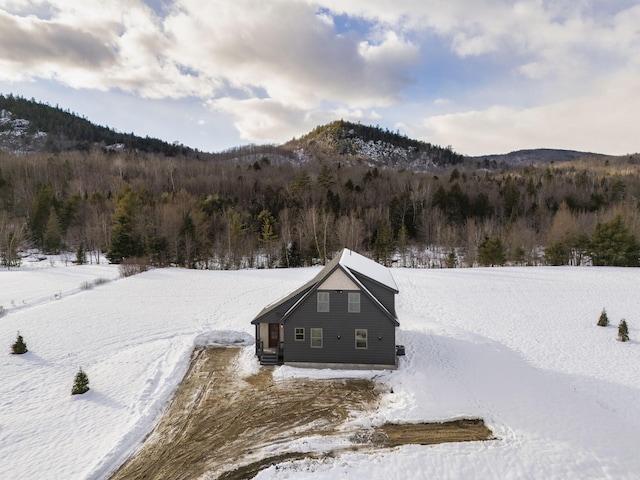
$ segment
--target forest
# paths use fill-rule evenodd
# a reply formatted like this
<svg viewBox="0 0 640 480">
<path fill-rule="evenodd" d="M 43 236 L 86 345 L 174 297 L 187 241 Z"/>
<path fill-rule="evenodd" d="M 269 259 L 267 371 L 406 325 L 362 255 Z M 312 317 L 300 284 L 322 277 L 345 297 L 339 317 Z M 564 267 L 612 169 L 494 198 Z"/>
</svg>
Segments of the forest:
<svg viewBox="0 0 640 480">
<path fill-rule="evenodd" d="M 273 163 L 266 155 L 254 162 L 201 160 L 191 157 L 96 150 L 16 155 L 0 152 L 0 259 L 4 267 L 18 267 L 23 252 L 33 248 L 45 254 L 72 252 L 74 261 L 92 261 L 102 253 L 112 262 L 143 262 L 150 265 L 210 269 L 293 267 L 324 263 L 344 246 L 366 254 L 387 265 L 395 264 L 410 267 L 469 267 L 481 265 L 639 265 L 640 156 L 586 158 L 562 164 L 544 164 L 490 169 L 471 160 L 426 172 L 373 168 L 364 164 L 346 165 L 339 162 Z"/>
</svg>

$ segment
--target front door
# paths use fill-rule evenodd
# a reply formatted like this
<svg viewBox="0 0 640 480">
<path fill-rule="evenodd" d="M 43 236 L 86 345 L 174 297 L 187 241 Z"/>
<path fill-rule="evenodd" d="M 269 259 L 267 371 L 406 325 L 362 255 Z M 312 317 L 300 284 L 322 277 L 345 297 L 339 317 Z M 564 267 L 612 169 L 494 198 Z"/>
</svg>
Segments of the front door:
<svg viewBox="0 0 640 480">
<path fill-rule="evenodd" d="M 270 323 L 269 326 L 269 338 L 268 347 L 271 348 L 276 348 L 278 347 L 279 337 L 279 324 L 275 323 Z"/>
</svg>

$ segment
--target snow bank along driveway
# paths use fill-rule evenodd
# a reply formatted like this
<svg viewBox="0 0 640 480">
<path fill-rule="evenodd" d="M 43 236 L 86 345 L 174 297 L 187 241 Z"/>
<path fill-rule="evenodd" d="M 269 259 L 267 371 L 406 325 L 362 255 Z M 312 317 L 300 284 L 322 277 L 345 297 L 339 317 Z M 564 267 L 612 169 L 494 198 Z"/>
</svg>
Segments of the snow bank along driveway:
<svg viewBox="0 0 640 480">
<path fill-rule="evenodd" d="M 400 292 L 397 301 L 399 321 L 398 340 L 408 351 L 396 372 L 364 374 L 388 385 L 378 410 L 353 420 L 367 426 L 391 422 L 437 421 L 463 417 L 482 417 L 501 441 L 430 446 L 405 446 L 369 455 L 357 452 L 332 458 L 291 462 L 265 469 L 256 478 L 402 478 L 554 478 L 640 478 L 640 328 L 640 269 L 542 267 L 438 270 L 393 270 Z M 0 478 L 13 478 L 18 471 L 24 478 L 59 479 L 107 478 L 152 428 L 187 369 L 192 347 L 204 338 L 224 343 L 254 332 L 248 321 L 264 306 L 313 277 L 318 269 L 241 271 L 237 272 L 156 270 L 82 290 L 80 284 L 98 278 L 117 278 L 117 267 L 95 265 L 0 271 L 0 303 L 8 312 L 0 321 L 0 394 Z M 280 367 L 273 373 L 277 378 L 336 376 L 345 372 L 302 370 Z M 91 392 L 81 396 L 70 396 L 73 377 L 80 366 L 89 374 Z M 249 347 L 236 367 L 239 376 L 249 376 L 257 367 Z M 19 329 L 31 351 L 22 357 L 8 354 Z M 628 320 L 632 342 L 625 344 L 616 341 L 616 325 L 622 317 Z M 605 329 L 594 325 L 604 306 L 613 325 Z"/>
</svg>

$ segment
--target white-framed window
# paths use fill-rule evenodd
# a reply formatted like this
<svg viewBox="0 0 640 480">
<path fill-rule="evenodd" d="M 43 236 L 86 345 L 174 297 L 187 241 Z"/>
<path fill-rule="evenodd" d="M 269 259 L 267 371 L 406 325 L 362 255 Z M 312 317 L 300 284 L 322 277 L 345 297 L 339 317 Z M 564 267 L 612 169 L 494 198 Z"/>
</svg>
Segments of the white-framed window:
<svg viewBox="0 0 640 480">
<path fill-rule="evenodd" d="M 330 292 L 317 292 L 317 312 L 330 312 Z"/>
<path fill-rule="evenodd" d="M 348 312 L 351 313 L 360 313 L 360 293 L 358 292 L 351 292 L 349 293 L 348 294 Z"/>
<path fill-rule="evenodd" d="M 294 329 L 295 341 L 304 341 L 305 339 L 305 329 L 303 328 L 298 327 Z"/>
<path fill-rule="evenodd" d="M 355 329 L 355 348 L 358 349 L 367 349 L 368 347 L 368 333 L 367 329 Z"/>
<path fill-rule="evenodd" d="M 321 328 L 311 328 L 310 331 L 310 338 L 311 336 L 310 344 L 311 348 L 322 348 L 323 346 L 323 329 Z"/>
</svg>

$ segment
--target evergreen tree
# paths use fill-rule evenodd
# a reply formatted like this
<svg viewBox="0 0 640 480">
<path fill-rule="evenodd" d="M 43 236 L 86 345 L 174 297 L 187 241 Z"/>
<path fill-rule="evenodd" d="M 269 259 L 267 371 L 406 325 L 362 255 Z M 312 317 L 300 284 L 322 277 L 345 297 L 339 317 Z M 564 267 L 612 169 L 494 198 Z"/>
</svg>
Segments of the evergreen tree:
<svg viewBox="0 0 640 480">
<path fill-rule="evenodd" d="M 518 216 L 521 199 L 521 194 L 516 181 L 509 176 L 506 181 L 503 191 L 502 190 L 505 216 L 506 219 L 514 220 Z"/>
<path fill-rule="evenodd" d="M 242 214 L 238 211 L 234 209 L 227 212 L 227 238 L 228 254 L 234 268 L 240 268 L 243 252 L 245 249 L 245 242 L 248 230 Z"/>
<path fill-rule="evenodd" d="M 605 327 L 609 325 L 609 322 L 607 314 L 604 307 L 597 323 L 598 327 L 599 326 Z"/>
<path fill-rule="evenodd" d="M 275 254 L 273 246 L 278 237 L 275 231 L 275 225 L 276 221 L 271 212 L 265 209 L 260 212 L 258 216 L 258 220 L 260 223 L 260 229 L 259 240 L 265 248 L 267 257 L 267 261 L 269 268 L 273 268 Z"/>
<path fill-rule="evenodd" d="M 262 243 L 266 244 L 270 244 L 274 242 L 278 237 L 275 231 L 275 225 L 276 221 L 272 214 L 267 210 L 263 210 L 258 214 L 258 219 L 261 225 L 260 228 L 260 234 L 259 239 Z"/>
<path fill-rule="evenodd" d="M 28 223 L 32 238 L 38 247 L 41 248 L 43 243 L 46 230 L 50 214 L 56 202 L 55 196 L 51 185 L 39 185 L 37 190 L 31 201 L 28 218 Z"/>
<path fill-rule="evenodd" d="M 17 338 L 15 342 L 12 346 L 12 353 L 15 354 L 22 354 L 27 353 L 28 349 L 27 350 L 27 346 L 19 332 L 18 333 Z"/>
<path fill-rule="evenodd" d="M 515 248 L 515 250 L 513 254 L 513 261 L 518 265 L 525 265 L 526 261 L 526 253 L 524 248 L 520 245 Z"/>
<path fill-rule="evenodd" d="M 324 188 L 328 188 L 332 186 L 335 182 L 331 169 L 327 165 L 323 165 L 318 175 L 317 180 L 317 184 Z"/>
<path fill-rule="evenodd" d="M 74 379 L 74 384 L 72 390 L 72 395 L 81 394 L 86 393 L 89 389 L 89 381 L 88 377 L 84 371 L 80 368 Z"/>
<path fill-rule="evenodd" d="M 625 319 L 622 319 L 619 324 L 618 331 L 618 340 L 622 342 L 626 342 L 629 341 L 628 328 L 627 324 Z"/>
<path fill-rule="evenodd" d="M 62 232 L 59 218 L 53 206 L 50 209 L 43 240 L 43 249 L 45 253 L 51 254 L 55 254 L 59 253 L 62 245 Z"/>
<path fill-rule="evenodd" d="M 84 244 L 81 242 L 78 246 L 78 247 L 76 251 L 76 259 L 75 263 L 79 265 L 83 265 L 87 263 L 87 259 L 86 252 L 84 248 Z"/>
<path fill-rule="evenodd" d="M 392 265 L 392 259 L 394 247 L 393 233 L 390 225 L 388 221 L 383 221 L 383 222 L 376 234 L 374 245 L 374 260 L 379 263 L 383 264 L 384 266 L 389 267 Z"/>
<path fill-rule="evenodd" d="M 281 264 L 289 268 L 301 267 L 303 264 L 302 257 L 299 244 L 297 240 L 293 240 L 289 245 L 283 245 L 282 249 L 281 258 L 282 256 Z"/>
<path fill-rule="evenodd" d="M 503 266 L 506 262 L 506 256 L 504 247 L 502 241 L 499 237 L 485 237 L 484 241 L 478 248 L 478 261 L 481 266 Z"/>
<path fill-rule="evenodd" d="M 454 268 L 458 265 L 457 257 L 454 250 L 451 250 L 449 253 L 445 262 L 446 267 L 449 268 Z"/>
<path fill-rule="evenodd" d="M 623 221 L 621 215 L 617 215 L 612 221 L 597 225 L 590 246 L 590 252 L 593 265 L 600 266 L 640 266 L 640 245 L 632 233 L 630 233 Z"/>
<path fill-rule="evenodd" d="M 198 247 L 196 239 L 196 226 L 190 214 L 186 213 L 183 217 L 182 224 L 179 233 L 178 249 L 176 262 L 188 268 L 195 268 L 198 255 Z"/>
<path fill-rule="evenodd" d="M 117 205 L 112 216 L 111 239 L 111 243 L 107 257 L 111 263 L 121 263 L 123 259 L 143 256 L 145 252 L 144 243 L 142 240 L 142 236 L 139 231 L 138 221 L 138 217 L 140 213 L 142 201 L 139 193 L 135 191 L 126 183 L 118 194 Z"/>
</svg>

